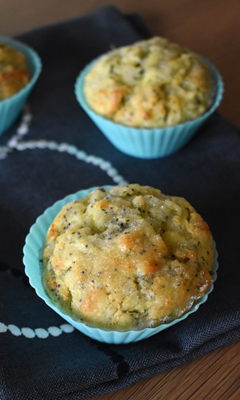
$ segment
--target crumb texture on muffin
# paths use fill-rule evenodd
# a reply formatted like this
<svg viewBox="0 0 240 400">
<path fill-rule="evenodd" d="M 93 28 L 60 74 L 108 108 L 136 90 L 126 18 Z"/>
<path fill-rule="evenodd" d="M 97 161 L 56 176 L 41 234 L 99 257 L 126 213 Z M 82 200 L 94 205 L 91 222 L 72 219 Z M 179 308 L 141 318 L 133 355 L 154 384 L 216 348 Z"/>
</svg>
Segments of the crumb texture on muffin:
<svg viewBox="0 0 240 400">
<path fill-rule="evenodd" d="M 26 66 L 24 54 L 17 51 L 7 44 L 0 42 L 0 101 L 10 97 L 26 86 L 29 81 L 29 74 Z"/>
<path fill-rule="evenodd" d="M 107 190 L 99 187 L 80 200 L 71 202 L 64 206 L 48 229 L 43 254 L 42 282 L 45 290 L 53 302 L 75 319 L 83 322 L 90 326 L 108 330 L 137 330 L 169 322 L 177 318 L 190 309 L 196 300 L 204 295 L 211 282 L 210 272 L 212 267 L 214 254 L 211 235 L 208 225 L 184 198 L 167 196 L 157 189 L 136 184 L 117 186 Z"/>
<path fill-rule="evenodd" d="M 177 44 L 160 37 L 154 38 L 116 49 L 101 57 L 93 66 L 85 77 L 84 94 L 88 105 L 97 113 L 116 122 L 127 126 L 147 128 L 173 126 L 196 118 L 209 109 L 213 101 L 214 87 L 209 68 L 195 53 Z"/>
</svg>

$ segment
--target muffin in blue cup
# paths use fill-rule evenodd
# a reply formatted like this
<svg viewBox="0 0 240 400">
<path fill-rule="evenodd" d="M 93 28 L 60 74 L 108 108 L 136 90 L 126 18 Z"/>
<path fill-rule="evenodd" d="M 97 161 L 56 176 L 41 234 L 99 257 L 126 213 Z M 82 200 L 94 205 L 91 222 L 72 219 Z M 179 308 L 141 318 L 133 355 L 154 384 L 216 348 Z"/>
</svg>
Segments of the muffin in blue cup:
<svg viewBox="0 0 240 400">
<path fill-rule="evenodd" d="M 4 133 L 7 129 L 11 127 L 21 112 L 23 106 L 35 84 L 40 74 L 42 65 L 38 54 L 28 46 L 16 40 L 0 35 L 0 135 Z"/>
<path fill-rule="evenodd" d="M 131 156 L 142 158 L 154 158 L 163 157 L 178 151 L 187 143 L 197 130 L 216 109 L 221 101 L 223 90 L 223 84 L 221 76 L 215 66 L 207 60 L 184 48 L 163 38 L 156 37 L 149 40 L 138 42 L 130 46 L 123 47 L 112 51 L 98 58 L 85 67 L 77 79 L 75 86 L 76 97 L 82 107 L 102 132 L 117 149 Z"/>
<path fill-rule="evenodd" d="M 156 189 L 134 185 L 112 187 L 107 186 L 82 190 L 59 201 L 45 211 L 31 228 L 24 247 L 24 257 L 25 271 L 32 286 L 45 303 L 83 334 L 101 342 L 119 344 L 134 342 L 147 338 L 181 321 L 197 310 L 206 301 L 216 279 L 217 261 L 217 251 L 206 223 L 184 199 L 166 196 Z M 188 233 L 192 238 L 184 248 L 176 246 L 176 241 L 183 240 L 181 228 L 180 214 L 188 227 Z M 167 219 L 163 216 L 162 205 L 169 214 Z M 154 212 L 155 216 L 146 213 L 148 206 Z M 161 223 L 165 224 L 165 230 L 160 227 Z M 145 198 L 146 204 L 141 203 Z"/>
</svg>

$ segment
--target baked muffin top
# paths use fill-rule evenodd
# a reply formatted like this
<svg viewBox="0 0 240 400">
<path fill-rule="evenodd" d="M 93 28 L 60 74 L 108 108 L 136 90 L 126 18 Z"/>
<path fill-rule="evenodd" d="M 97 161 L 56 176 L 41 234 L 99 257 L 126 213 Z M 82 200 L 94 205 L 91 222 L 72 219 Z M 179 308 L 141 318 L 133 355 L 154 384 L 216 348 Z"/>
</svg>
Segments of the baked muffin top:
<svg viewBox="0 0 240 400">
<path fill-rule="evenodd" d="M 82 321 L 90 326 L 121 331 L 132 329 L 138 330 L 147 327 L 153 327 L 177 318 L 189 310 L 195 301 L 204 295 L 211 282 L 210 272 L 212 267 L 214 254 L 211 235 L 208 225 L 185 199 L 178 197 L 166 196 L 156 189 L 146 186 L 132 185 L 117 186 L 107 190 L 98 188 L 79 200 L 71 202 L 64 206 L 48 229 L 43 254 L 42 282 L 45 290 L 55 304 L 75 319 Z"/>
<path fill-rule="evenodd" d="M 208 66 L 193 52 L 161 37 L 154 38 L 116 49 L 102 56 L 93 66 L 85 77 L 84 94 L 88 104 L 93 111 L 117 123 L 133 127 L 151 128 L 171 126 L 197 118 L 210 108 L 214 95 L 214 86 Z"/>
<path fill-rule="evenodd" d="M 0 42 L 0 101 L 10 97 L 21 89 L 26 86 L 29 81 L 29 74 L 26 65 L 25 60 L 25 56 L 21 53 L 17 51 L 7 44 Z"/>
</svg>

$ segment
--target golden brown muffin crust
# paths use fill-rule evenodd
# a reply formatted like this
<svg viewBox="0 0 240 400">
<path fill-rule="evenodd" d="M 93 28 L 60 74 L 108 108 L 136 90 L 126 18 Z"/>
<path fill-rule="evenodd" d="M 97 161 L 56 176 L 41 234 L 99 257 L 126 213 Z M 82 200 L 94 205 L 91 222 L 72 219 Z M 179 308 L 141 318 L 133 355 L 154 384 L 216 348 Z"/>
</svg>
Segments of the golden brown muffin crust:
<svg viewBox="0 0 240 400">
<path fill-rule="evenodd" d="M 74 318 L 99 328 L 117 330 L 139 329 L 156 326 L 162 323 L 171 321 L 189 310 L 195 301 L 204 295 L 211 282 L 210 272 L 213 264 L 213 255 L 212 237 L 208 226 L 190 204 L 184 198 L 163 195 L 159 190 L 146 186 L 133 185 L 117 186 L 107 190 L 98 188 L 83 198 L 65 205 L 49 227 L 44 247 L 43 284 L 46 291 L 54 302 Z"/>
<path fill-rule="evenodd" d="M 97 61 L 86 75 L 85 80 L 84 92 L 87 103 L 97 113 L 116 122 L 127 126 L 149 128 L 170 126 L 194 119 L 201 115 L 212 105 L 214 89 L 209 67 L 194 53 L 187 49 L 160 37 L 154 38 L 116 49 L 103 56 Z"/>
<path fill-rule="evenodd" d="M 21 89 L 26 86 L 29 81 L 29 74 L 25 62 L 25 56 L 8 45 L 0 42 L 0 101 L 10 97 Z"/>
</svg>

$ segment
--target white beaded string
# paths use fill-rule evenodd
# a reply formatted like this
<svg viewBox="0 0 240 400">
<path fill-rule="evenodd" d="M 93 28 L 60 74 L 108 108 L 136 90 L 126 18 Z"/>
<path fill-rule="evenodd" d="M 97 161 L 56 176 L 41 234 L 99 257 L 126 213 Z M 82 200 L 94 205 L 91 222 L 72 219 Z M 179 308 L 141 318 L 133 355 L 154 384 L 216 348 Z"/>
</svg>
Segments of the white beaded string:
<svg viewBox="0 0 240 400">
<path fill-rule="evenodd" d="M 21 138 L 29 132 L 29 129 L 32 118 L 32 114 L 31 114 L 29 106 L 26 104 L 24 104 L 23 109 L 22 117 L 19 125 L 17 129 L 15 134 L 11 137 L 6 146 L 0 146 L 0 160 L 5 159 L 10 152 L 14 149 L 17 144 L 21 139 Z"/>
<path fill-rule="evenodd" d="M 79 160 L 89 163 L 93 164 L 94 166 L 98 166 L 101 170 L 105 171 L 108 176 L 112 178 L 113 181 L 119 185 L 124 185 L 128 183 L 118 172 L 109 161 L 104 160 L 103 158 L 97 157 L 93 155 L 88 155 L 85 151 L 79 150 L 76 146 L 65 143 L 58 143 L 54 141 L 39 140 L 35 141 L 18 142 L 14 143 L 14 149 L 21 151 L 25 150 L 42 149 L 54 150 L 60 152 L 65 152 L 70 155 L 74 156 Z"/>
<path fill-rule="evenodd" d="M 50 336 L 57 337 L 61 335 L 63 333 L 71 333 L 75 330 L 73 326 L 69 324 L 63 324 L 59 326 L 61 327 L 52 326 L 46 329 L 40 328 L 32 329 L 28 327 L 19 328 L 15 325 L 12 324 L 6 325 L 5 324 L 0 322 L 0 333 L 6 333 L 8 330 L 12 335 L 16 336 L 20 336 L 22 335 L 29 339 L 35 338 L 36 337 L 41 339 L 45 339 L 49 337 Z"/>
<path fill-rule="evenodd" d="M 29 106 L 25 103 L 23 110 L 22 118 L 15 134 L 11 137 L 6 146 L 0 146 L 0 160 L 4 159 L 14 150 L 20 151 L 38 149 L 46 149 L 61 152 L 65 152 L 73 156 L 78 160 L 91 164 L 106 172 L 107 175 L 112 178 L 113 181 L 119 185 L 129 184 L 118 172 L 109 161 L 104 160 L 103 158 L 92 155 L 88 155 L 85 151 L 79 149 L 75 146 L 67 143 L 58 143 L 54 141 L 41 140 L 27 141 L 22 141 L 22 138 L 28 133 L 32 117 Z M 71 333 L 74 331 L 74 327 L 69 324 L 63 324 L 59 327 L 52 326 L 47 329 L 40 328 L 34 329 L 26 327 L 20 328 L 12 324 L 6 325 L 0 321 L 0 333 L 5 333 L 8 331 L 15 336 L 20 336 L 22 335 L 29 339 L 36 338 L 45 339 L 50 336 L 57 337 L 63 333 Z"/>
</svg>

